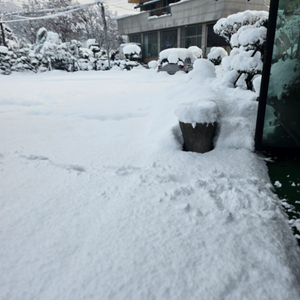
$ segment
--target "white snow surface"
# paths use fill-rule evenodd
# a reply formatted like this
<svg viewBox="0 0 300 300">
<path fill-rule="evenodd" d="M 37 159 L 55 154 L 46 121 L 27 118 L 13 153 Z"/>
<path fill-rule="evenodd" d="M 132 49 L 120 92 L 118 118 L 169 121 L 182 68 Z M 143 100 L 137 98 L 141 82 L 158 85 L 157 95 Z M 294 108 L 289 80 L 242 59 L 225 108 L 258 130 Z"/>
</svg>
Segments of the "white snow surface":
<svg viewBox="0 0 300 300">
<path fill-rule="evenodd" d="M 85 72 L 69 73 L 57 71 L 36 74 L 14 73 L 9 76 L 0 76 L 1 95 L 0 100 L 1 139 L 0 150 L 0 226 L 1 230 L 0 257 L 0 299 L 11 300 L 156 299 L 183 300 L 208 300 L 299 299 L 300 257 L 297 244 L 271 185 L 264 159 L 251 151 L 257 105 L 254 92 L 220 86 L 221 68 L 216 68 L 218 76 L 197 84 L 182 72 L 171 75 L 141 68 L 130 71 Z M 200 101 L 213 99 L 219 108 L 220 124 L 214 150 L 203 154 L 182 151 L 182 137 L 174 111 L 180 103 Z"/>
</svg>

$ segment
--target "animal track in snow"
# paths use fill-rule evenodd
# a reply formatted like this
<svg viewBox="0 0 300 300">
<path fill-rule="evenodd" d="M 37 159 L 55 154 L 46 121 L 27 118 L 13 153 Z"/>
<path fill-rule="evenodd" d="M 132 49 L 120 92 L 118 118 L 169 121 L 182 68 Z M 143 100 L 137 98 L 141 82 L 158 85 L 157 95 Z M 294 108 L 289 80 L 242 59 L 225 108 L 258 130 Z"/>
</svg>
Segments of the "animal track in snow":
<svg viewBox="0 0 300 300">
<path fill-rule="evenodd" d="M 79 165 L 67 164 L 59 164 L 55 163 L 52 161 L 47 157 L 39 155 L 34 155 L 32 154 L 28 156 L 20 155 L 20 157 L 24 158 L 31 161 L 43 161 L 47 162 L 51 165 L 57 167 L 67 170 L 76 171 L 82 173 L 82 172 L 86 172 L 86 169 L 83 167 Z"/>
<path fill-rule="evenodd" d="M 123 166 L 119 168 L 114 172 L 118 175 L 123 176 L 131 174 L 135 172 L 136 171 L 140 170 L 140 168 L 129 166 Z"/>
<path fill-rule="evenodd" d="M 26 156 L 22 156 L 29 160 L 43 160 L 41 161 L 49 160 L 49 158 L 43 156 L 39 156 L 31 154 L 32 155 Z"/>
</svg>

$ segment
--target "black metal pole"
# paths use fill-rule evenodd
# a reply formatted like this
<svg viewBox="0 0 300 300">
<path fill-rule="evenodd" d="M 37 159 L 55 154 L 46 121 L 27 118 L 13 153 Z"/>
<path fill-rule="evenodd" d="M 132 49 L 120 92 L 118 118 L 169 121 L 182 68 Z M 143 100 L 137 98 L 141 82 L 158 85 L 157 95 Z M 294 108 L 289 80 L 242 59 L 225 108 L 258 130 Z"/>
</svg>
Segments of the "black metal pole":
<svg viewBox="0 0 300 300">
<path fill-rule="evenodd" d="M 1 21 L 0 26 L 2 33 L 3 45 L 6 46 L 7 46 L 6 44 L 5 37 L 5 36 L 3 24 Z"/>
</svg>

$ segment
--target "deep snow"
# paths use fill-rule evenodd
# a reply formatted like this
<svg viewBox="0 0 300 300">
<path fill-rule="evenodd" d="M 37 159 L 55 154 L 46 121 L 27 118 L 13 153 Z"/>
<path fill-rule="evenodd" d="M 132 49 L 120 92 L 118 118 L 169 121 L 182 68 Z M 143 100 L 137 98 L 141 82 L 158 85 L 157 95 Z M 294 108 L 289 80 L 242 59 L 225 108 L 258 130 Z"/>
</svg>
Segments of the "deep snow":
<svg viewBox="0 0 300 300">
<path fill-rule="evenodd" d="M 1 140 L 0 149 L 0 237 L 0 299 L 29 300 L 129 299 L 212 300 L 273 299 L 299 299 L 300 256 L 297 244 L 271 185 L 263 158 L 253 152 L 253 135 L 257 105 L 255 93 L 238 89 L 220 88 L 215 78 L 197 80 L 196 76 L 178 73 L 172 76 L 153 70 L 137 69 L 130 72 L 121 71 L 64 73 L 57 71 L 40 74 L 15 74 L 0 77 L 1 94 L 0 99 Z M 180 103 L 201 100 L 215 101 L 219 108 L 220 118 L 219 134 L 214 151 L 200 154 L 181 151 L 182 141 L 177 119 L 174 112 Z"/>
</svg>

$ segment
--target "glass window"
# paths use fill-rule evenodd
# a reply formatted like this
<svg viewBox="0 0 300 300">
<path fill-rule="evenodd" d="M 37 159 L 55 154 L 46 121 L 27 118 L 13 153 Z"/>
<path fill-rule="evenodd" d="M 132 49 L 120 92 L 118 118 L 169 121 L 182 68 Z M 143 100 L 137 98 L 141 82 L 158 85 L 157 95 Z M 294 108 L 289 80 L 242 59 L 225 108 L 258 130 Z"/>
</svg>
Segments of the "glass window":
<svg viewBox="0 0 300 300">
<path fill-rule="evenodd" d="M 196 36 L 197 34 L 196 27 L 187 27 L 186 31 L 186 35 L 189 36 Z"/>
<path fill-rule="evenodd" d="M 300 30 L 299 26 L 300 20 L 299 0 L 295 1 L 279 0 L 279 7 L 277 15 L 275 35 L 273 46 L 273 52 L 269 82 L 267 93 L 266 108 L 263 127 L 262 142 L 263 147 L 300 147 Z M 298 9 L 292 7 L 290 3 L 298 4 Z"/>
<path fill-rule="evenodd" d="M 198 26 L 197 27 L 197 35 L 202 35 L 202 25 Z"/>
<path fill-rule="evenodd" d="M 181 37 L 184 38 L 185 38 L 186 34 L 186 28 L 181 28 Z"/>
<path fill-rule="evenodd" d="M 176 30 L 164 31 L 162 31 L 160 35 L 161 37 L 161 50 L 163 50 L 169 48 L 176 48 L 177 46 L 177 28 Z"/>
<path fill-rule="evenodd" d="M 181 39 L 180 46 L 183 48 L 187 48 L 191 46 L 197 46 L 201 48 L 202 36 L 202 25 L 197 25 L 199 26 L 190 26 L 181 28 Z"/>
<path fill-rule="evenodd" d="M 157 32 L 153 33 L 144 34 L 143 49 L 145 59 L 146 58 L 154 58 L 158 57 L 158 43 Z"/>
<path fill-rule="evenodd" d="M 130 42 L 138 43 L 141 44 L 141 34 L 136 34 L 138 35 L 131 35 L 130 38 Z"/>
<path fill-rule="evenodd" d="M 222 37 L 216 34 L 213 29 L 214 24 L 210 24 L 208 25 L 207 26 L 208 31 L 207 40 L 207 47 L 211 48 L 212 47 L 221 47 L 228 46 L 228 45 L 225 39 Z"/>
</svg>

